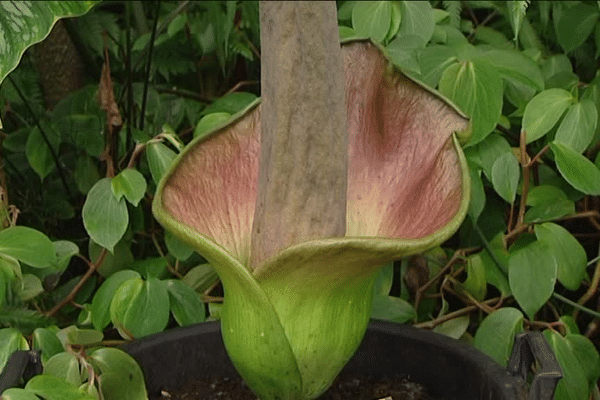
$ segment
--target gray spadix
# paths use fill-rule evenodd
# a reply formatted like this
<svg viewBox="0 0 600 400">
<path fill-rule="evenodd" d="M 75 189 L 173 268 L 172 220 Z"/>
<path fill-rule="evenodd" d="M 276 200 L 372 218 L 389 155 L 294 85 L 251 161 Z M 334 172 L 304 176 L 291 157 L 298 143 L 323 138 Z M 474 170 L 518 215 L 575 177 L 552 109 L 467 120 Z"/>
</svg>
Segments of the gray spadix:
<svg viewBox="0 0 600 400">
<path fill-rule="evenodd" d="M 367 326 L 371 310 L 372 285 L 378 268 L 389 261 L 424 251 L 442 243 L 457 230 L 467 212 L 470 189 L 466 162 L 455 134 L 469 131 L 469 122 L 439 95 L 415 83 L 390 65 L 381 51 L 369 41 L 357 41 L 342 45 L 345 74 L 346 117 L 348 150 L 345 236 L 318 238 L 290 245 L 257 265 L 251 265 L 253 221 L 257 202 L 261 137 L 261 103 L 257 101 L 206 136 L 191 142 L 178 157 L 159 185 L 153 205 L 154 214 L 161 224 L 207 259 L 219 274 L 226 291 L 221 320 L 224 341 L 230 358 L 251 389 L 262 399 L 313 399 L 325 391 L 359 345 Z"/>
</svg>

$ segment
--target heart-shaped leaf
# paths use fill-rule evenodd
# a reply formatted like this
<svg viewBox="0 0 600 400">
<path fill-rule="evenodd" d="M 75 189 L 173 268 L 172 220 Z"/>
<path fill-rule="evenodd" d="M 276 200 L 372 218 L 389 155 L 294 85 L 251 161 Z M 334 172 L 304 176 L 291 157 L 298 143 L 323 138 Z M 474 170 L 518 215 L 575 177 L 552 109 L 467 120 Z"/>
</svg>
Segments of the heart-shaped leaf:
<svg viewBox="0 0 600 400">
<path fill-rule="evenodd" d="M 141 173 L 136 170 L 131 168 L 127 168 L 122 171 L 115 177 L 111 181 L 111 186 L 113 193 L 117 200 L 120 200 L 123 195 L 129 202 L 135 206 L 137 206 L 139 202 L 143 197 L 147 187 L 145 178 Z"/>
<path fill-rule="evenodd" d="M 474 346 L 491 357 L 502 366 L 507 366 L 512 350 L 515 335 L 523 330 L 523 315 L 519 310 L 511 307 L 504 307 L 489 314 L 481 323 L 474 337 Z"/>
<path fill-rule="evenodd" d="M 23 226 L 14 226 L 0 231 L 0 253 L 13 257 L 22 262 L 36 268 L 46 268 L 57 262 L 56 254 L 53 243 L 49 240 L 47 236 L 37 230 Z"/>
<path fill-rule="evenodd" d="M 589 398 L 589 392 L 587 379 L 587 375 L 584 368 L 575 355 L 566 340 L 561 334 L 554 330 L 546 329 L 543 333 L 555 355 L 563 373 L 563 377 L 559 380 L 554 394 L 556 399 L 574 400 Z"/>
<path fill-rule="evenodd" d="M 180 326 L 185 326 L 205 321 L 205 310 L 204 305 L 199 296 L 193 289 L 182 282 L 178 280 L 167 280 L 165 282 L 169 295 L 171 311 L 175 319 Z"/>
<path fill-rule="evenodd" d="M 562 143 L 554 141 L 550 146 L 554 154 L 557 165 L 559 171 L 566 181 L 576 189 L 584 193 L 592 195 L 600 195 L 600 170 L 588 159 L 576 151 L 567 146 Z"/>
<path fill-rule="evenodd" d="M 369 37 L 378 42 L 383 42 L 390 28 L 392 8 L 391 3 L 386 1 L 358 1 L 354 7 L 352 13 L 352 24 L 355 31 L 361 36 Z"/>
<path fill-rule="evenodd" d="M 167 325 L 169 316 L 169 296 L 166 287 L 164 283 L 155 278 L 150 278 L 145 281 L 140 278 L 132 278 L 122 283 L 116 290 L 110 306 L 110 314 L 112 322 L 119 331 L 121 335 L 127 338 L 138 338 L 163 331 Z"/>
<path fill-rule="evenodd" d="M 564 9 L 556 27 L 557 39 L 559 44 L 563 47 L 566 52 L 570 52 L 581 45 L 591 33 L 600 15 L 598 8 L 587 4 L 579 4 Z"/>
<path fill-rule="evenodd" d="M 537 238 L 540 242 L 545 243 L 558 268 L 558 280 L 569 290 L 577 290 L 585 275 L 587 263 L 587 256 L 585 250 L 575 237 L 564 228 L 556 224 L 549 222 L 535 226 L 535 233 Z"/>
<path fill-rule="evenodd" d="M 527 105 L 523 117 L 523 128 L 526 133 L 526 142 L 530 143 L 540 138 L 550 131 L 558 121 L 565 111 L 573 101 L 573 97 L 570 93 L 563 89 L 553 88 L 544 91 L 535 96 Z"/>
<path fill-rule="evenodd" d="M 129 218 L 126 204 L 123 199 L 118 200 L 114 195 L 110 178 L 103 178 L 94 185 L 87 195 L 82 211 L 82 215 L 84 226 L 93 241 L 113 252 L 115 244 L 122 238 L 127 228 Z"/>
<path fill-rule="evenodd" d="M 480 142 L 494 129 L 500 118 L 503 100 L 503 90 L 502 81 L 496 68 L 486 60 L 482 58 L 476 58 L 470 61 L 465 61 L 450 65 L 443 73 L 439 82 L 439 91 L 454 102 L 472 119 L 473 131 L 469 144 L 475 144 Z"/>
<path fill-rule="evenodd" d="M 519 164 L 516 158 L 512 152 L 508 153 L 505 153 L 495 161 L 492 167 L 492 183 L 497 193 L 506 201 L 511 204 L 514 202 L 517 190 L 520 174 Z"/>
<path fill-rule="evenodd" d="M 562 143 L 576 151 L 581 153 L 588 147 L 592 140 L 596 131 L 596 126 L 598 115 L 596 106 L 591 99 L 587 99 L 572 105 L 567 111 L 556 133 L 555 141 Z"/>
<path fill-rule="evenodd" d="M 521 307 L 532 321 L 535 317 L 535 314 L 546 302 L 552 294 L 555 285 L 557 273 L 557 267 L 555 259 L 551 255 L 547 244 L 539 241 L 535 241 L 512 253 L 509 259 L 509 282 L 511 290 L 515 298 Z"/>
</svg>

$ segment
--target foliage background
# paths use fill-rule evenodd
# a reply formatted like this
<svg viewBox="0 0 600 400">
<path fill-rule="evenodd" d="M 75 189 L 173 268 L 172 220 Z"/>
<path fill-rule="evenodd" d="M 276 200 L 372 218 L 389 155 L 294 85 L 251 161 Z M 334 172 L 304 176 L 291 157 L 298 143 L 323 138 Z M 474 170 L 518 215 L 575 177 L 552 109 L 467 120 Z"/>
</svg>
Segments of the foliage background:
<svg viewBox="0 0 600 400">
<path fill-rule="evenodd" d="M 0 350 L 0 369 L 14 349 L 42 348 L 46 372 L 83 389 L 90 396 L 110 393 L 110 371 L 129 361 L 107 347 L 177 326 L 218 319 L 222 293 L 216 274 L 207 262 L 160 228 L 149 211 L 156 183 L 185 143 L 224 122 L 260 95 L 260 51 L 257 1 L 102 2 L 80 17 L 59 20 L 46 40 L 17 55 L 20 65 L 7 75 L 0 88 L 2 130 L 0 140 L 0 337 L 8 346 Z M 397 68 L 448 97 L 472 119 L 473 132 L 464 146 L 473 183 L 469 215 L 458 233 L 440 248 L 384 267 L 376 284 L 373 317 L 411 324 L 472 343 L 505 366 L 517 332 L 542 329 L 565 373 L 554 398 L 558 399 L 600 398 L 597 383 L 600 373 L 599 304 L 600 160 L 600 78 L 597 73 L 600 50 L 600 3 L 591 1 L 528 2 L 524 1 L 374 1 L 370 2 L 338 1 L 340 38 L 368 38 L 380 44 Z M 126 389 L 143 399 L 143 380 Z M 47 397 L 33 382 L 27 389 Z M 87 376 L 72 372 L 86 365 Z M 94 384 L 96 374 L 109 383 Z M 72 351 L 84 348 L 91 351 L 86 355 Z M 10 22 L 11 14 L 6 10 L 2 18 Z"/>
</svg>

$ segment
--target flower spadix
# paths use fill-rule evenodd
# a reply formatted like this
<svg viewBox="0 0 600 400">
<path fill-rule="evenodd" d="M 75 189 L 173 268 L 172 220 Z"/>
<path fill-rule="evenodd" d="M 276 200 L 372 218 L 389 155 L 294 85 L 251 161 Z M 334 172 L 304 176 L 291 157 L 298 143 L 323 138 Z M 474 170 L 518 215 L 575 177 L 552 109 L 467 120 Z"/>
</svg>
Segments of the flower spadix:
<svg viewBox="0 0 600 400">
<path fill-rule="evenodd" d="M 253 221 L 257 202 L 261 145 L 261 103 L 257 101 L 208 135 L 191 142 L 178 157 L 159 185 L 153 206 L 158 221 L 205 257 L 217 271 L 224 286 L 225 296 L 221 318 L 223 339 L 230 358 L 251 389 L 262 399 L 312 399 L 324 392 L 358 347 L 370 318 L 373 279 L 379 267 L 388 262 L 439 245 L 457 230 L 467 211 L 469 191 L 468 168 L 454 133 L 468 131 L 468 121 L 440 96 L 414 82 L 390 65 L 380 49 L 367 40 L 343 44 L 342 50 L 345 72 L 345 95 L 348 150 L 345 237 L 317 238 L 286 247 L 257 265 L 251 265 Z"/>
</svg>

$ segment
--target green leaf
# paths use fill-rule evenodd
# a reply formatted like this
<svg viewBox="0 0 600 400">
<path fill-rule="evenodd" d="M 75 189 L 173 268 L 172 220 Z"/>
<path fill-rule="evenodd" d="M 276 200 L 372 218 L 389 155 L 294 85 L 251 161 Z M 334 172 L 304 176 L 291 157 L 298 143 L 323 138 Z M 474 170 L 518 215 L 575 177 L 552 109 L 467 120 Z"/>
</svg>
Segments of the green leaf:
<svg viewBox="0 0 600 400">
<path fill-rule="evenodd" d="M 556 26 L 556 31 L 558 43 L 563 47 L 566 52 L 569 52 L 580 46 L 587 38 L 591 34 L 594 27 L 599 16 L 598 9 L 590 5 L 582 4 L 578 4 L 574 6 L 567 8 L 560 17 Z"/>
<path fill-rule="evenodd" d="M 104 147 L 104 139 L 102 132 L 101 122 L 98 115 L 90 114 L 75 114 L 73 109 L 69 114 L 58 119 L 54 123 L 60 133 L 60 136 L 74 145 L 80 150 L 85 152 L 90 156 L 96 158 L 100 158 Z"/>
<path fill-rule="evenodd" d="M 586 373 L 589 384 L 595 384 L 600 376 L 600 355 L 591 340 L 584 336 L 579 334 L 566 334 L 565 339 L 566 343 L 578 360 L 583 369 Z"/>
<path fill-rule="evenodd" d="M 55 168 L 55 162 L 52 156 L 52 153 L 47 143 L 43 137 L 39 128 L 37 126 L 32 129 L 28 137 L 26 148 L 26 154 L 29 164 L 40 177 L 42 181 Z M 44 125 L 45 132 L 55 153 L 57 153 L 60 143 L 60 139 L 48 125 Z"/>
<path fill-rule="evenodd" d="M 542 185 L 531 188 L 528 194 L 526 204 L 528 206 L 538 206 L 547 204 L 562 200 L 566 200 L 567 198 L 566 194 L 559 188 L 555 186 L 551 185 Z"/>
<path fill-rule="evenodd" d="M 191 269 L 182 279 L 184 283 L 192 288 L 196 291 L 202 293 L 211 287 L 214 282 L 218 280 L 218 276 L 215 270 L 208 264 L 201 264 Z"/>
<path fill-rule="evenodd" d="M 207 133 L 213 130 L 213 129 L 229 120 L 231 118 L 231 114 L 226 112 L 217 112 L 203 116 L 198 122 L 194 131 L 194 138 L 199 136 L 203 136 Z"/>
<path fill-rule="evenodd" d="M 78 345 L 87 346 L 93 344 L 97 344 L 102 341 L 104 336 L 102 332 L 98 330 L 88 329 L 81 329 L 73 325 L 69 327 L 62 330 L 66 332 L 66 343 L 73 345 Z"/>
<path fill-rule="evenodd" d="M 79 253 L 79 247 L 74 243 L 69 241 L 63 240 L 53 242 L 54 247 L 57 258 L 57 261 L 55 266 L 55 270 L 60 273 L 64 272 L 68 266 L 70 261 L 72 257 Z"/>
<path fill-rule="evenodd" d="M 183 29 L 187 22 L 187 14 L 183 13 L 182 14 L 178 14 L 169 24 L 167 30 L 167 34 L 171 37 L 175 36 L 177 33 Z"/>
<path fill-rule="evenodd" d="M 485 201 L 486 199 L 484 187 L 481 178 L 480 174 L 480 170 L 470 167 L 469 169 L 471 181 L 471 199 L 469 205 L 469 215 L 475 223 L 481 214 L 485 206 Z"/>
<path fill-rule="evenodd" d="M 417 319 L 417 313 L 410 303 L 400 298 L 386 295 L 375 295 L 373 298 L 373 306 L 371 316 L 371 318 L 375 319 L 388 320 L 394 322 L 403 323 Z"/>
<path fill-rule="evenodd" d="M 557 130 L 555 138 L 555 142 L 560 142 L 576 151 L 581 153 L 588 147 L 592 140 L 596 131 L 596 127 L 598 115 L 596 106 L 592 100 L 588 99 L 574 104 L 568 110 Z"/>
<path fill-rule="evenodd" d="M 528 5 L 530 0 L 522 1 L 524 0 L 512 0 L 507 3 L 508 18 L 512 28 L 515 37 L 515 41 L 517 41 L 523 20 L 525 16 Z"/>
<path fill-rule="evenodd" d="M 25 334 L 31 334 L 36 327 L 49 325 L 48 317 L 38 311 L 22 307 L 12 307 L 10 308 L 5 306 L 4 308 L 0 309 L 0 324 L 12 326 L 18 329 Z M 28 349 L 27 342 L 23 337 L 24 345 L 24 349 Z M 0 339 L 2 338 L 0 334 Z"/>
<path fill-rule="evenodd" d="M 538 241 L 545 243 L 558 268 L 558 272 L 557 276 L 560 283 L 570 290 L 577 290 L 585 275 L 587 263 L 587 256 L 585 250 L 575 237 L 572 236 L 565 228 L 553 223 L 549 222 L 535 226 L 535 233 Z"/>
<path fill-rule="evenodd" d="M 96 398 L 82 391 L 76 386 L 69 383 L 64 380 L 52 375 L 44 374 L 35 376 L 26 384 L 25 389 L 31 391 L 47 400 L 97 400 Z"/>
<path fill-rule="evenodd" d="M 39 397 L 36 396 L 35 393 L 25 389 L 19 388 L 10 388 L 1 393 L 4 400 L 39 400 Z"/>
<path fill-rule="evenodd" d="M 169 295 L 171 311 L 175 319 L 180 326 L 185 326 L 205 321 L 205 307 L 198 294 L 189 286 L 178 280 L 166 280 L 165 282 Z"/>
<path fill-rule="evenodd" d="M 147 160 L 153 180 L 157 185 L 165 172 L 169 167 L 176 156 L 175 152 L 174 152 L 162 143 L 149 143 L 146 149 Z"/>
<path fill-rule="evenodd" d="M 414 71 L 420 74 L 420 66 L 418 62 L 416 49 L 425 46 L 421 38 L 415 35 L 407 35 L 405 36 L 399 36 L 390 43 L 386 48 L 391 61 L 399 67 L 410 71 Z"/>
<path fill-rule="evenodd" d="M 600 195 L 600 170 L 588 159 L 579 153 L 559 142 L 556 141 L 549 144 L 554 154 L 558 169 L 561 174 L 568 183 L 576 189 L 586 194 L 595 195 Z"/>
<path fill-rule="evenodd" d="M 15 328 L 6 328 L 0 329 L 0 343 L 2 343 L 2 346 L 0 346 L 0 372 L 4 368 L 9 358 L 15 351 L 22 350 L 29 350 L 27 341 L 20 331 Z"/>
<path fill-rule="evenodd" d="M 572 400 L 587 399 L 589 395 L 587 375 L 584 369 L 570 347 L 566 339 L 557 332 L 547 328 L 543 333 L 555 355 L 563 373 L 563 377 L 559 380 L 555 391 L 554 398 L 564 400 Z"/>
<path fill-rule="evenodd" d="M 165 243 L 169 253 L 179 260 L 183 261 L 188 259 L 194 252 L 194 250 L 180 240 L 170 232 L 166 231 L 165 234 Z"/>
<path fill-rule="evenodd" d="M 488 62 L 481 58 L 470 61 L 465 61 L 450 65 L 443 73 L 439 83 L 440 92 L 454 102 L 471 118 L 473 125 L 473 132 L 469 144 L 473 145 L 480 142 L 493 130 L 500 119 L 503 99 L 503 90 L 502 81 L 496 69 Z"/>
<path fill-rule="evenodd" d="M 526 212 L 524 216 L 524 223 L 530 223 L 548 221 L 563 217 L 564 216 L 574 214 L 576 210 L 574 201 L 563 199 L 550 203 L 548 203 L 533 207 Z"/>
<path fill-rule="evenodd" d="M 98 1 L 47 1 L 43 2 L 0 2 L 0 36 L 2 40 L 0 47 L 0 83 L 18 64 L 23 54 L 28 47 L 42 40 L 47 36 L 55 22 L 62 17 L 78 16 L 87 12 Z"/>
<path fill-rule="evenodd" d="M 44 373 L 47 374 L 52 375 L 73 385 L 77 386 L 81 385 L 82 382 L 78 358 L 74 354 L 67 352 L 61 352 L 51 357 L 44 365 Z"/>
<path fill-rule="evenodd" d="M 400 27 L 398 32 L 398 36 L 413 35 L 419 36 L 424 44 L 428 43 L 432 37 L 435 25 L 433 10 L 430 3 L 426 1 L 403 1 L 399 3 L 402 17 Z"/>
<path fill-rule="evenodd" d="M 454 339 L 459 339 L 466 331 L 470 323 L 470 319 L 468 315 L 463 316 L 446 321 L 445 322 L 434 327 L 433 332 L 443 334 Z"/>
<path fill-rule="evenodd" d="M 452 64 L 456 62 L 457 59 L 455 51 L 451 47 L 440 45 L 433 45 L 425 47 L 418 52 L 422 79 L 428 85 L 433 88 L 437 87 L 440 79 L 445 69 Z"/>
<path fill-rule="evenodd" d="M 501 366 L 506 367 L 511 354 L 515 335 L 523 331 L 523 315 L 519 310 L 509 307 L 504 307 L 489 314 L 481 323 L 474 337 L 474 346 L 478 349 L 494 359 Z"/>
<path fill-rule="evenodd" d="M 40 278 L 32 274 L 24 274 L 16 293 L 21 301 L 26 301 L 30 300 L 34 298 L 38 295 L 44 292 Z"/>
<path fill-rule="evenodd" d="M 113 323 L 123 337 L 128 338 L 138 338 L 163 331 L 167 325 L 169 316 L 169 296 L 166 287 L 164 283 L 155 278 L 150 278 L 145 281 L 140 278 L 132 278 L 122 283 L 116 291 L 110 305 L 110 315 Z"/>
<path fill-rule="evenodd" d="M 214 113 L 228 113 L 233 115 L 243 110 L 257 99 L 257 96 L 251 93 L 245 92 L 233 92 L 225 95 L 214 102 L 203 110 L 201 114 L 202 116 Z"/>
<path fill-rule="evenodd" d="M 392 8 L 391 3 L 387 1 L 358 1 L 352 11 L 352 24 L 354 29 L 359 35 L 369 37 L 379 43 L 383 42 L 387 34 L 390 29 Z"/>
<path fill-rule="evenodd" d="M 498 50 L 494 49 L 484 53 L 484 57 L 497 69 L 503 79 L 511 83 L 519 83 L 527 86 L 538 92 L 544 91 L 544 81 L 539 67 L 533 60 L 522 53 L 514 50 Z"/>
<path fill-rule="evenodd" d="M 503 270 L 496 264 L 487 251 L 480 252 L 482 262 L 484 266 L 485 270 L 486 281 L 497 288 L 504 297 L 511 294 L 510 288 L 507 277 Z M 502 248 L 498 249 L 492 241 L 493 250 L 496 256 L 504 262 L 507 267 L 508 264 L 508 259 L 509 255 L 507 251 Z"/>
<path fill-rule="evenodd" d="M 148 258 L 144 259 L 136 260 L 131 264 L 131 269 L 139 272 L 142 276 L 147 277 L 155 277 L 159 278 L 167 271 L 168 263 L 168 259 L 161 257 L 155 257 L 153 258 Z"/>
<path fill-rule="evenodd" d="M 131 242 L 125 238 L 124 238 L 115 245 L 113 253 L 106 254 L 103 262 L 97 271 L 102 276 L 106 278 L 118 271 L 126 269 L 132 269 L 131 267 L 134 262 L 134 258 L 131 249 Z M 89 240 L 88 250 L 91 260 L 98 260 L 102 251 L 102 247 L 94 242 L 93 240 Z"/>
<path fill-rule="evenodd" d="M 124 196 L 132 205 L 137 206 L 139 202 L 143 197 L 147 189 L 146 181 L 143 175 L 135 169 L 127 168 L 121 172 L 111 180 L 111 186 L 113 193 L 117 200 L 119 200 Z"/>
<path fill-rule="evenodd" d="M 361 38 L 355 31 L 355 30 L 349 27 L 345 26 L 339 26 L 338 28 L 339 32 L 339 36 L 341 41 L 347 40 L 353 38 Z M 361 39 L 365 39 L 367 38 L 363 38 Z"/>
<path fill-rule="evenodd" d="M 100 175 L 93 160 L 90 156 L 83 154 L 78 157 L 73 174 L 74 179 L 78 189 L 82 194 L 87 194 L 96 182 L 100 179 Z"/>
<path fill-rule="evenodd" d="M 493 133 L 486 137 L 482 142 L 478 143 L 476 147 L 484 174 L 485 174 L 488 180 L 492 181 L 492 169 L 495 161 L 507 153 L 512 154 L 512 150 L 511 147 L 505 138 L 498 134 Z"/>
<path fill-rule="evenodd" d="M 391 19 L 390 28 L 385 38 L 385 42 L 387 42 L 395 37 L 399 30 L 401 21 L 402 21 L 402 17 L 401 6 L 399 2 L 391 2 Z"/>
<path fill-rule="evenodd" d="M 535 241 L 512 253 L 509 259 L 509 282 L 511 291 L 518 303 L 532 321 L 534 320 L 536 312 L 543 306 L 550 297 L 554 289 L 557 273 L 557 267 L 555 259 L 551 256 L 549 247 L 543 242 Z"/>
<path fill-rule="evenodd" d="M 113 195 L 111 180 L 110 178 L 103 178 L 95 184 L 89 192 L 82 210 L 82 215 L 84 226 L 91 239 L 111 252 L 113 252 L 115 244 L 122 238 L 127 228 L 129 219 L 126 205 L 123 199 L 119 200 Z"/>
<path fill-rule="evenodd" d="M 101 348 L 92 352 L 90 356 L 93 362 L 98 366 L 101 371 L 100 380 L 100 389 L 103 394 L 105 400 L 120 400 L 124 399 L 133 400 L 147 400 L 147 397 L 143 373 L 140 367 L 132 357 L 123 351 L 115 348 Z"/>
<path fill-rule="evenodd" d="M 523 128 L 526 132 L 526 143 L 530 143 L 540 138 L 550 131 L 556 124 L 564 112 L 573 101 L 573 97 L 570 93 L 563 89 L 553 88 L 544 91 L 535 96 L 527 105 L 523 117 Z"/>
<path fill-rule="evenodd" d="M 32 349 L 41 351 L 41 357 L 44 365 L 48 359 L 56 354 L 63 352 L 65 350 L 54 332 L 46 328 L 38 328 L 33 332 L 32 341 Z"/>
<path fill-rule="evenodd" d="M 94 328 L 98 330 L 102 330 L 110 323 L 110 305 L 116 291 L 122 283 L 130 279 L 140 277 L 139 273 L 131 270 L 123 270 L 113 274 L 107 279 L 102 284 L 95 294 L 92 303 L 92 320 Z"/>
<path fill-rule="evenodd" d="M 460 285 L 462 289 L 470 293 L 475 298 L 480 301 L 484 300 L 487 290 L 485 268 L 480 255 L 478 254 L 474 254 L 467 259 L 467 279 Z"/>
<path fill-rule="evenodd" d="M 492 183 L 497 193 L 506 201 L 511 204 L 514 202 L 518 185 L 520 174 L 519 164 L 515 156 L 511 153 L 505 153 L 495 161 L 492 167 Z"/>
<path fill-rule="evenodd" d="M 393 282 L 394 265 L 392 261 L 381 268 L 378 273 L 373 287 L 374 294 L 388 295 L 391 289 Z"/>
<path fill-rule="evenodd" d="M 57 262 L 54 246 L 47 236 L 37 230 L 23 226 L 14 226 L 0 231 L 0 253 L 13 257 L 18 260 L 35 268 L 46 268 Z"/>
</svg>

